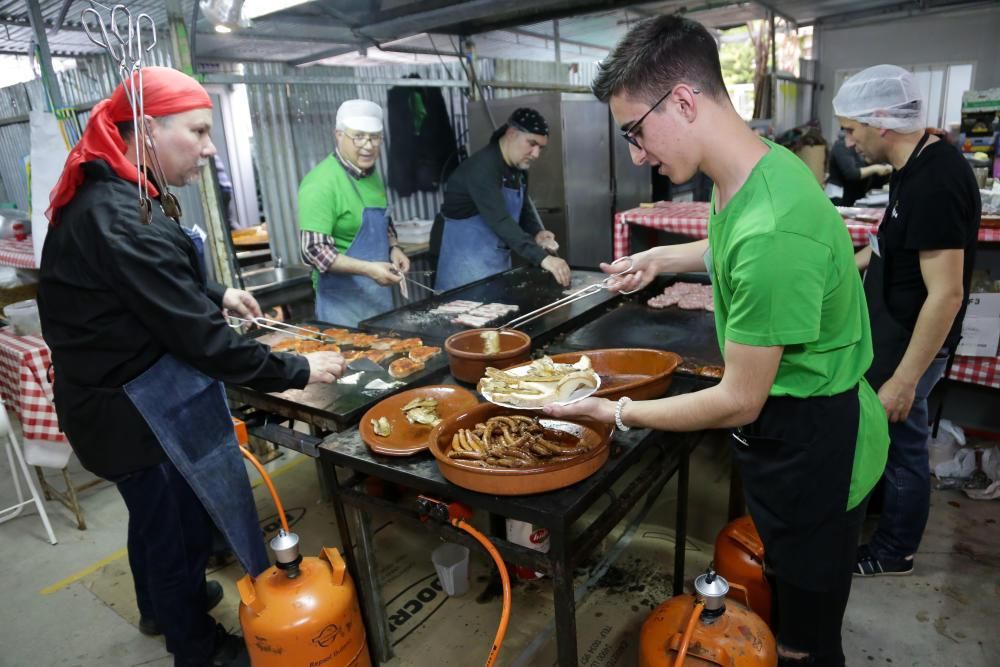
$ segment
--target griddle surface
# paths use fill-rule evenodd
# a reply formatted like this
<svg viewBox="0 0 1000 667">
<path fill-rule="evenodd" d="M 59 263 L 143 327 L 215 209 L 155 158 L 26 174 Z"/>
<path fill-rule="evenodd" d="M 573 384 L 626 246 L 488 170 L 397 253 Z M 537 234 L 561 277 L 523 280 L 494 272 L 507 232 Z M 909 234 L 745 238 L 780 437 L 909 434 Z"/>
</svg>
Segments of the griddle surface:
<svg viewBox="0 0 1000 667">
<path fill-rule="evenodd" d="M 674 352 L 682 356 L 688 365 L 723 365 L 722 356 L 718 346 L 713 312 L 691 311 L 674 306 L 663 309 L 648 307 L 646 301 L 674 282 L 707 282 L 705 275 L 687 274 L 658 278 L 651 287 L 637 294 L 628 301 L 604 314 L 570 334 L 562 341 L 560 347 L 576 350 L 627 347 L 659 349 Z"/>
<path fill-rule="evenodd" d="M 496 275 L 363 321 L 360 325 L 363 329 L 375 332 L 390 332 L 403 336 L 415 335 L 439 343 L 451 335 L 470 328 L 450 322 L 454 315 L 433 315 L 428 312 L 442 304 L 458 300 L 519 305 L 520 311 L 494 321 L 488 326 L 496 326 L 564 297 L 564 288 L 557 284 L 549 273 L 537 267 L 518 267 Z M 595 309 L 602 309 L 621 296 L 607 291 L 601 292 L 554 311 L 517 329 L 529 335 L 536 346 L 544 343 L 558 333 L 577 326 L 595 314 Z M 599 281 L 605 277 L 600 271 L 573 270 L 571 290 L 576 290 Z"/>
</svg>

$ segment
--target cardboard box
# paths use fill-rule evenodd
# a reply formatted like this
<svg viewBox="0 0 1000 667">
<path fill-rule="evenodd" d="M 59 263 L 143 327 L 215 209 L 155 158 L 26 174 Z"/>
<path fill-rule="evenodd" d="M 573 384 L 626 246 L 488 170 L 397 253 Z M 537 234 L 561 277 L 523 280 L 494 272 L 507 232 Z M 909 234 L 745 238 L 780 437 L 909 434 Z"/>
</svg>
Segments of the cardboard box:
<svg viewBox="0 0 1000 667">
<path fill-rule="evenodd" d="M 1000 318 L 1000 293 L 984 293 L 974 292 L 969 295 L 968 303 L 965 315 L 966 318 Z"/>
<path fill-rule="evenodd" d="M 956 350 L 957 356 L 984 357 L 993 357 L 997 355 L 998 345 L 1000 341 L 1000 318 L 972 317 L 967 316 L 963 321 L 961 340 Z"/>
</svg>

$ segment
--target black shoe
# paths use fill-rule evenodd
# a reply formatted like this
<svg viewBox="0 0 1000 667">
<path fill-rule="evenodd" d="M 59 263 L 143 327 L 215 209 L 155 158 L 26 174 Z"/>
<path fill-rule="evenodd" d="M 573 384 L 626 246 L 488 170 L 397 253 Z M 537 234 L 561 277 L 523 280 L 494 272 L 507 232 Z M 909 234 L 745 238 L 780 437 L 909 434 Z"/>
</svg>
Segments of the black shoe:
<svg viewBox="0 0 1000 667">
<path fill-rule="evenodd" d="M 858 549 L 856 565 L 854 571 L 855 576 L 869 577 L 876 576 L 904 576 L 912 574 L 914 565 L 914 559 L 894 559 L 877 557 L 870 549 L 868 545 L 861 545 Z"/>
<path fill-rule="evenodd" d="M 215 643 L 212 656 L 205 667 L 250 667 L 249 657 L 245 643 L 241 636 L 228 633 L 221 624 L 217 624 Z"/>
<path fill-rule="evenodd" d="M 206 611 L 210 611 L 220 603 L 224 595 L 224 590 L 220 583 L 216 581 L 210 580 L 206 582 Z M 163 633 L 154 618 L 145 616 L 141 616 L 137 627 L 141 633 L 148 636 L 157 636 Z"/>
</svg>

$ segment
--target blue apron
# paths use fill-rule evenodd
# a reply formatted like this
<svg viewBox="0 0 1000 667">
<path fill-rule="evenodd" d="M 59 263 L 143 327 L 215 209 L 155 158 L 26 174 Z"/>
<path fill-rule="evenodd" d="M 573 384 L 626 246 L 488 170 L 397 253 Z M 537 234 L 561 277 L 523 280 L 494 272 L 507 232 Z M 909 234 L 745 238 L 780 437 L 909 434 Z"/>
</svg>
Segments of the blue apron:
<svg viewBox="0 0 1000 667">
<path fill-rule="evenodd" d="M 448 290 L 468 284 L 511 268 L 511 250 L 483 219 L 480 214 L 464 219 L 445 219 L 435 281 L 435 289 Z M 515 221 L 519 221 L 524 199 L 524 185 L 517 190 L 501 187 L 507 211 Z"/>
<path fill-rule="evenodd" d="M 382 286 L 368 277 L 346 273 L 324 272 L 319 275 L 316 290 L 316 317 L 319 321 L 355 328 L 359 322 L 392 309 L 392 293 L 390 288 Z M 388 218 L 384 207 L 363 207 L 361 227 L 347 251 L 346 256 L 365 261 L 388 262 L 390 251 L 388 237 Z M 354 178 L 347 174 L 357 196 L 364 203 Z"/>
<path fill-rule="evenodd" d="M 168 353 L 135 379 L 124 385 L 123 389 L 150 428 L 170 460 L 189 484 L 227 541 L 246 572 L 255 577 L 268 568 L 270 563 L 265 547 L 250 483 L 236 439 L 223 385 Z M 204 282 L 204 244 L 195 232 L 182 227 L 194 244 L 199 256 L 201 277 Z"/>
</svg>

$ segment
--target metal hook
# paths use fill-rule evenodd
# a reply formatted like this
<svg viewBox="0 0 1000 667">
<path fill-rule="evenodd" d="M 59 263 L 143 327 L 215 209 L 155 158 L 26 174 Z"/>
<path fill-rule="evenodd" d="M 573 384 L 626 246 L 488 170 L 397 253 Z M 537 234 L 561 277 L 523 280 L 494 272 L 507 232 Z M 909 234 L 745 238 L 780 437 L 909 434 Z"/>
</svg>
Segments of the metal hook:
<svg viewBox="0 0 1000 667">
<path fill-rule="evenodd" d="M 155 22 L 153 18 L 148 14 L 142 13 L 138 15 L 136 22 L 136 34 L 139 41 L 139 56 L 141 57 L 142 46 L 141 35 L 142 23 L 143 19 L 147 20 L 152 39 L 151 43 L 145 48 L 145 52 L 151 52 L 157 43 L 157 38 Z"/>
<path fill-rule="evenodd" d="M 111 57 L 113 61 L 122 66 L 125 59 L 124 49 L 119 50 L 109 37 L 104 23 L 98 11 L 92 8 L 84 8 L 81 13 L 81 23 L 87 36 L 91 42 L 107 51 Z M 94 21 L 99 29 L 102 40 L 97 38 L 91 28 L 87 20 L 87 15 L 93 15 Z"/>
<path fill-rule="evenodd" d="M 132 60 L 132 65 L 134 65 L 136 56 L 133 43 L 134 35 L 134 26 L 131 12 L 127 6 L 121 4 L 117 4 L 111 9 L 110 20 L 111 30 L 113 34 L 122 46 L 127 54 L 128 59 Z M 127 36 L 123 37 L 120 30 L 121 24 L 118 18 L 119 13 L 125 14 L 125 24 L 127 28 Z"/>
</svg>

